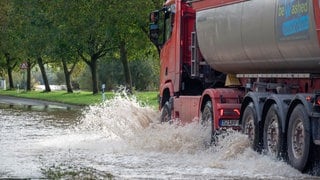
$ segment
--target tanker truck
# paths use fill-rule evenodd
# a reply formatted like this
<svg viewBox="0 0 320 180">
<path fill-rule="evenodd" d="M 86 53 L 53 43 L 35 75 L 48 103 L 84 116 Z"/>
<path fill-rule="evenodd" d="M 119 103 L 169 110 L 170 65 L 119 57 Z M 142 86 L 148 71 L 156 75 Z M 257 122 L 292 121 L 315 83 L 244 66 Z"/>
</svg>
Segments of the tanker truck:
<svg viewBox="0 0 320 180">
<path fill-rule="evenodd" d="M 150 13 L 150 39 L 158 49 L 160 56 L 160 67 L 159 108 L 162 122 L 178 120 L 185 124 L 195 121 L 211 130 L 209 135 L 212 140 L 219 134 L 227 129 L 233 129 L 240 130 L 247 135 L 251 145 L 257 151 L 270 154 L 278 158 L 285 160 L 292 166 L 301 171 L 305 171 L 320 156 L 317 150 L 320 144 L 320 0 L 176 0 L 174 4 Z"/>
</svg>

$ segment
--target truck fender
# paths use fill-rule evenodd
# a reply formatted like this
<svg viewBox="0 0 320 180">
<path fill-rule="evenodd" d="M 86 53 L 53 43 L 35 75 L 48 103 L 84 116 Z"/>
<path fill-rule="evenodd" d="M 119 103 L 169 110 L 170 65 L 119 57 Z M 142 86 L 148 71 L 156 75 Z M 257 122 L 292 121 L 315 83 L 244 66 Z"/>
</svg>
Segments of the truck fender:
<svg viewBox="0 0 320 180">
<path fill-rule="evenodd" d="M 289 124 L 289 119 L 291 114 L 293 110 L 298 104 L 302 104 L 304 107 L 310 119 L 312 116 L 312 103 L 307 101 L 307 97 L 310 96 L 312 96 L 312 94 L 296 94 L 292 99 L 289 105 L 286 118 L 286 128 L 288 128 Z"/>
<path fill-rule="evenodd" d="M 166 83 L 162 86 L 160 88 L 160 98 L 159 102 L 160 104 L 160 108 L 168 101 L 174 96 L 173 87 L 173 86 L 172 82 L 168 82 Z"/>
<path fill-rule="evenodd" d="M 284 95 L 274 94 L 270 94 L 270 96 L 268 96 L 264 105 L 262 113 L 262 122 L 264 122 L 267 113 L 272 104 L 276 104 L 277 105 L 279 109 L 279 113 L 282 130 L 283 133 L 285 133 L 286 129 L 286 116 L 288 111 L 289 105 L 290 102 L 293 96 L 291 95 Z"/>
<path fill-rule="evenodd" d="M 199 105 L 199 115 L 200 115 L 207 101 L 210 100 L 212 103 L 213 109 L 213 113 L 214 119 L 218 119 L 219 114 L 217 110 L 214 108 L 217 108 L 216 104 L 220 103 L 220 98 L 224 96 L 223 95 L 235 96 L 235 97 L 239 96 L 240 92 L 239 90 L 228 88 L 219 88 L 215 89 L 206 89 L 202 94 Z"/>
<path fill-rule="evenodd" d="M 216 89 L 206 89 L 202 94 L 200 102 L 200 109 L 204 106 L 208 99 L 209 99 L 213 102 L 218 99 L 220 99 L 221 96 L 227 94 L 235 94 L 233 95 L 239 94 L 239 91 L 235 90 L 236 89 L 223 88 L 220 88 Z"/>
<path fill-rule="evenodd" d="M 305 108 L 309 117 L 313 116 L 312 115 L 312 107 L 313 107 L 311 102 L 306 100 L 309 98 L 307 97 L 312 97 L 313 94 L 296 94 L 292 99 L 292 101 L 290 103 L 287 115 L 287 118 L 289 118 L 289 116 L 297 104 L 302 104 Z"/>
<path fill-rule="evenodd" d="M 199 106 L 198 110 L 199 109 L 198 115 L 200 118 L 203 108 L 204 110 L 204 107 L 207 101 L 210 100 L 212 104 L 213 102 L 214 104 L 213 100 L 214 102 L 214 94 L 213 90 L 215 89 L 209 89 L 205 90 L 201 96 Z M 216 113 L 213 113 L 213 117 L 215 114 Z M 213 112 L 215 112 L 214 110 Z"/>
<path fill-rule="evenodd" d="M 261 122 L 261 116 L 264 103 L 266 99 L 270 94 L 271 93 L 263 92 L 264 93 L 258 92 L 250 92 L 246 94 L 244 98 L 241 106 L 240 119 L 240 123 L 242 123 L 243 113 L 245 109 L 250 103 L 251 102 L 253 103 L 255 110 L 256 108 L 257 118 L 257 124 Z"/>
<path fill-rule="evenodd" d="M 214 98 L 213 93 L 206 91 L 201 95 L 201 97 L 199 105 L 199 115 L 200 115 L 202 110 L 203 110 L 205 103 L 209 100 L 213 101 L 211 100 Z"/>
</svg>

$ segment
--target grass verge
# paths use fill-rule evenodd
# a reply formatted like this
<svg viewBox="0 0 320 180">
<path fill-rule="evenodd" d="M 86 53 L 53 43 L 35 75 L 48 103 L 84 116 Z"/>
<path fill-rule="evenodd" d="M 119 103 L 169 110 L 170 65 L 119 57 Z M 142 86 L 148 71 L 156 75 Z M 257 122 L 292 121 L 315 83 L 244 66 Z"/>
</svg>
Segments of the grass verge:
<svg viewBox="0 0 320 180">
<path fill-rule="evenodd" d="M 4 90 L 0 90 L 0 95 L 4 95 L 11 96 L 27 98 L 57 102 L 84 106 L 87 105 L 91 105 L 99 103 L 101 103 L 103 98 L 101 93 L 94 95 L 90 92 L 86 91 L 79 91 L 72 93 L 68 93 L 65 91 L 54 91 L 50 92 L 32 91 L 28 91 Z M 158 92 L 154 91 L 148 91 L 146 92 L 134 92 L 133 96 L 136 96 L 137 100 L 142 103 L 156 108 L 158 106 L 157 97 Z M 105 98 L 108 99 L 112 98 L 116 95 L 112 92 L 106 92 L 105 94 Z"/>
</svg>

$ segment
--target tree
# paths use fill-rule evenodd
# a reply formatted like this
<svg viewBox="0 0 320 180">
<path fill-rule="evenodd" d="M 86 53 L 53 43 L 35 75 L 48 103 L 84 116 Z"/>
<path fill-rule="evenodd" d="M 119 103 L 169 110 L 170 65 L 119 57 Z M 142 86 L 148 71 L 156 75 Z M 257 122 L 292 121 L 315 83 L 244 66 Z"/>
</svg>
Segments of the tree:
<svg viewBox="0 0 320 180">
<path fill-rule="evenodd" d="M 65 76 L 66 84 L 67 88 L 67 92 L 69 93 L 73 93 L 73 91 L 71 83 L 71 75 L 75 67 L 77 62 L 74 62 L 71 67 L 72 68 L 68 68 L 67 60 L 63 58 L 62 60 L 63 68 Z"/>
<path fill-rule="evenodd" d="M 128 65 L 129 59 L 134 59 L 137 55 L 144 56 L 146 51 L 143 49 L 148 49 L 151 44 L 148 37 L 149 13 L 161 4 L 162 2 L 158 0 L 150 1 L 133 1 L 127 0 L 120 3 L 111 4 L 114 6 L 110 10 L 110 18 L 113 23 L 117 23 L 117 26 L 112 31 L 119 48 L 119 53 L 120 59 L 123 65 L 124 70 L 124 74 L 127 88 L 131 91 L 132 87 L 132 81 L 130 69 Z"/>
<path fill-rule="evenodd" d="M 120 59 L 123 65 L 124 70 L 124 74 L 126 82 L 126 86 L 128 89 L 129 93 L 132 93 L 132 79 L 130 69 L 128 63 L 127 51 L 126 46 L 126 42 L 124 40 L 119 42 L 120 55 Z"/>
<path fill-rule="evenodd" d="M 77 44 L 76 36 L 70 34 L 75 34 L 74 30 L 77 30 L 73 26 L 76 19 L 72 16 L 78 10 L 74 8 L 78 5 L 73 1 L 56 0 L 50 2 L 48 6 L 49 10 L 49 15 L 53 22 L 53 26 L 56 27 L 54 34 L 53 45 L 51 53 L 50 51 L 50 56 L 55 59 L 57 64 L 62 64 L 68 94 L 73 92 L 71 81 L 71 76 L 76 66 L 79 61 L 79 58 L 75 44 Z"/>
<path fill-rule="evenodd" d="M 159 0 L 149 1 L 139 1 L 123 0 L 120 4 L 118 0 L 100 0 L 92 1 L 80 0 L 76 2 L 71 1 L 61 2 L 65 8 L 64 12 L 68 13 L 63 16 L 66 21 L 64 27 L 68 27 L 69 42 L 73 42 L 81 59 L 90 67 L 92 80 L 92 88 L 93 94 L 98 93 L 97 64 L 98 65 L 100 59 L 108 54 L 113 55 L 121 60 L 124 70 L 125 83 L 130 91 L 132 87 L 132 80 L 128 62 L 131 56 L 140 52 L 145 53 L 141 49 L 151 46 L 148 39 L 148 20 L 149 12 L 155 8 L 155 6 L 159 6 L 163 3 Z"/>
<path fill-rule="evenodd" d="M 27 91 L 31 91 L 31 69 L 36 65 L 35 61 L 32 61 L 29 57 L 26 62 L 28 66 L 27 71 L 27 78 L 26 82 L 27 80 L 26 84 L 27 88 L 26 86 Z"/>
<path fill-rule="evenodd" d="M 67 17 L 73 17 L 71 18 L 66 18 L 65 27 L 68 27 L 67 31 L 72 32 L 72 35 L 69 34 L 70 42 L 73 42 L 78 54 L 85 63 L 90 67 L 92 79 L 92 89 L 94 95 L 98 93 L 97 65 L 99 59 L 103 57 L 110 51 L 115 48 L 115 47 L 108 37 L 106 33 L 106 29 L 110 28 L 112 24 L 108 24 L 108 9 L 112 1 L 101 0 L 91 1 L 84 0 L 80 0 L 76 2 L 68 1 L 66 7 L 69 8 L 69 11 L 64 11 L 68 13 Z"/>
<path fill-rule="evenodd" d="M 43 80 L 45 86 L 45 90 L 43 91 L 47 92 L 50 92 L 51 90 L 48 79 L 44 65 L 43 59 L 40 55 L 37 59 L 37 62 L 41 72 Z"/>
<path fill-rule="evenodd" d="M 3 13 L 11 19 L 8 20 L 2 16 L 1 9 L 6 9 L 0 6 L 0 26 L 7 25 L 5 31 L 1 30 L 0 51 L 3 55 L 0 59 L 0 63 L 5 64 L 5 57 L 10 58 L 10 63 L 13 63 L 12 59 L 15 59 L 18 65 L 23 59 L 27 59 L 30 68 L 37 64 L 40 68 L 46 89 L 46 91 L 51 91 L 46 75 L 46 71 L 45 64 L 56 65 L 63 66 L 68 92 L 72 92 L 71 81 L 71 76 L 77 63 L 81 60 L 87 64 L 91 71 L 93 95 L 98 93 L 98 82 L 97 71 L 100 59 L 108 55 L 121 61 L 124 69 L 125 84 L 130 90 L 132 87 L 132 82 L 129 61 L 143 57 L 149 57 L 153 53 L 150 49 L 151 44 L 148 39 L 148 19 L 149 13 L 157 7 L 161 7 L 162 0 L 141 1 L 123 0 L 120 4 L 118 0 L 101 0 L 89 1 L 85 0 L 71 1 L 57 0 L 53 1 L 39 0 L 30 0 L 26 1 L 16 0 L 1 0 L 0 5 L 5 4 L 9 13 Z M 30 69 L 28 69 L 28 82 L 30 82 L 31 76 Z M 6 43 L 2 43 L 4 38 L 6 42 L 11 42 L 12 44 Z"/>
<path fill-rule="evenodd" d="M 15 29 L 16 28 L 14 24 L 9 20 L 11 20 L 12 10 L 12 5 L 11 1 L 5 0 L 1 1 L 0 2 L 0 34 L 1 38 L 0 43 L 0 53 L 2 53 L 4 58 L 2 60 L 2 66 L 6 69 L 9 81 L 9 88 L 12 89 L 14 88 L 14 84 L 13 80 L 12 73 L 15 67 L 17 67 L 18 61 L 18 60 L 14 55 L 16 52 L 14 37 L 16 36 Z"/>
<path fill-rule="evenodd" d="M 7 69 L 8 79 L 9 77 L 9 88 L 12 89 L 14 88 L 13 80 L 12 76 L 12 72 L 15 67 L 17 66 L 17 62 L 16 59 L 11 56 L 10 53 L 5 53 L 5 55 L 6 65 L 5 65 Z"/>
<path fill-rule="evenodd" d="M 44 59 L 48 53 L 49 50 L 52 46 L 52 37 L 54 36 L 55 28 L 49 14 L 49 4 L 44 0 L 32 0 L 26 1 L 14 0 L 14 7 L 15 23 L 19 24 L 17 31 L 20 40 L 19 45 L 24 48 L 24 55 L 31 59 L 35 59 L 41 71 L 46 93 L 51 91 L 46 73 L 45 64 L 48 63 L 49 58 Z"/>
</svg>

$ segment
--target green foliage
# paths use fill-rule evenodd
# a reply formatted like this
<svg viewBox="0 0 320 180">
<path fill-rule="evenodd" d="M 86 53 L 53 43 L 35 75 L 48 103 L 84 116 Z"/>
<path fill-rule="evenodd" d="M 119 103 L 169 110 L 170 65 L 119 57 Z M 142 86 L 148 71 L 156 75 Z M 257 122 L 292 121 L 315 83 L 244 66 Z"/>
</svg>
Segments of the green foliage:
<svg viewBox="0 0 320 180">
<path fill-rule="evenodd" d="M 90 91 L 92 91 L 92 79 L 90 75 L 90 69 L 87 67 L 86 67 L 80 76 L 77 77 L 76 81 L 79 82 L 80 89 Z"/>
<path fill-rule="evenodd" d="M 124 80 L 123 71 L 123 66 L 122 66 L 120 61 L 115 59 L 108 59 L 99 63 L 99 67 L 98 74 L 100 81 L 106 85 L 106 89 L 108 90 L 112 90 L 116 89 L 119 85 L 123 85 Z"/>
<path fill-rule="evenodd" d="M 152 61 L 148 60 L 135 60 L 130 62 L 130 68 L 134 70 L 133 72 L 132 70 L 132 77 L 134 84 L 135 89 L 140 91 L 143 90 L 153 90 L 157 88 L 155 87 L 158 87 L 159 80 L 158 75 L 154 70 L 153 66 Z"/>
<path fill-rule="evenodd" d="M 50 6 L 48 6 L 47 1 L 43 0 L 30 0 L 26 1 L 14 0 L 14 4 L 13 15 L 11 18 L 16 24 L 14 29 L 16 30 L 17 36 L 20 40 L 19 45 L 22 46 L 25 54 L 28 57 L 36 58 L 47 55 L 50 50 L 52 46 L 52 40 L 55 35 L 56 28 L 53 24 L 51 17 L 50 10 Z"/>
<path fill-rule="evenodd" d="M 129 62 L 129 66 L 132 71 L 131 71 L 134 89 L 139 91 L 150 90 L 156 90 L 158 86 L 159 80 L 157 70 L 158 66 L 154 67 L 154 62 L 151 60 L 133 60 Z M 99 63 L 99 76 L 100 82 L 106 84 L 106 88 L 109 90 L 115 90 L 118 86 L 123 85 L 124 80 L 123 71 L 123 67 L 120 61 L 113 59 L 109 59 Z"/>
<path fill-rule="evenodd" d="M 157 53 L 156 48 L 149 42 L 148 35 L 149 13 L 152 11 L 161 7 L 163 0 L 138 1 L 126 0 L 120 2 L 117 0 L 97 0 L 93 1 L 81 0 L 72 0 L 68 1 L 62 0 L 49 1 L 45 0 L 0 0 L 0 76 L 6 73 L 5 66 L 5 53 L 9 53 L 12 63 L 14 59 L 18 64 L 28 59 L 34 64 L 37 57 L 42 57 L 46 63 L 50 63 L 50 67 L 61 67 L 62 61 L 67 62 L 67 69 L 71 72 L 77 73 L 72 76 L 75 81 L 85 69 L 83 64 L 79 64 L 80 59 L 79 54 L 85 59 L 90 60 L 95 59 L 99 60 L 103 57 L 107 57 L 116 60 L 120 60 L 119 45 L 123 41 L 125 44 L 127 55 L 127 61 L 132 61 L 130 68 L 141 68 L 145 77 L 145 70 L 152 74 L 158 73 L 158 68 Z M 151 82 L 146 80 L 144 83 L 136 82 L 138 76 L 135 69 L 132 75 L 135 84 L 138 89 L 143 89 L 142 84 Z M 136 59 L 153 59 L 144 66 L 137 65 Z M 101 71 L 100 76 L 100 84 L 112 75 Z M 121 82 L 118 84 L 124 84 L 124 78 L 119 78 Z M 118 67 L 115 67 L 114 71 L 118 71 Z M 14 71 L 19 70 L 18 65 Z M 123 73 L 116 76 L 124 76 Z M 73 70 L 75 62 L 77 64 Z M 148 68 L 150 64 L 152 68 Z"/>
</svg>

